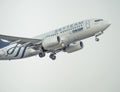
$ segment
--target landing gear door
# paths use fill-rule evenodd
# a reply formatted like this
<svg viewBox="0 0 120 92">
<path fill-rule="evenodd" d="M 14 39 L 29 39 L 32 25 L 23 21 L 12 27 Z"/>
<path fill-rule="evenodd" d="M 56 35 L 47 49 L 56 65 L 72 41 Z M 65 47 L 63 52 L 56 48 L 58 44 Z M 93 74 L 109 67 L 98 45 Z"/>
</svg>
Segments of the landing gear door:
<svg viewBox="0 0 120 92">
<path fill-rule="evenodd" d="M 85 24 L 86 25 L 86 29 L 89 29 L 90 27 L 90 21 L 88 19 Z"/>
</svg>

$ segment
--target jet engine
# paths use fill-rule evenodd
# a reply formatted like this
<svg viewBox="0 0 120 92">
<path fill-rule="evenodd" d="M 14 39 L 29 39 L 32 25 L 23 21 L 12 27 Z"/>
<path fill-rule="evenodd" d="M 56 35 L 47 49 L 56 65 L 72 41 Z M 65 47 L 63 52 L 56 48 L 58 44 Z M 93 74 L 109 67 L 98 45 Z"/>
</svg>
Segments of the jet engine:
<svg viewBox="0 0 120 92">
<path fill-rule="evenodd" d="M 83 47 L 83 42 L 79 41 L 81 42 L 73 43 L 75 44 L 71 44 L 63 50 L 66 51 L 64 52 L 71 53 L 77 51 L 83 48 L 84 46 Z"/>
<path fill-rule="evenodd" d="M 56 37 L 56 36 L 52 37 L 49 37 L 43 40 L 42 45 L 45 50 L 52 50 L 58 48 L 62 47 L 61 46 L 61 40 L 59 36 Z"/>
</svg>

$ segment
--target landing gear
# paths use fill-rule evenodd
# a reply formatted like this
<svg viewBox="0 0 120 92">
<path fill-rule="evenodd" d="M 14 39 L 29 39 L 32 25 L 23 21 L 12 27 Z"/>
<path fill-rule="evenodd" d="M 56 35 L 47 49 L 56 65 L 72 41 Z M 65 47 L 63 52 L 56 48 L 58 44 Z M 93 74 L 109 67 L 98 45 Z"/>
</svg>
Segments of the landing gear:
<svg viewBox="0 0 120 92">
<path fill-rule="evenodd" d="M 45 56 L 45 53 L 44 52 L 40 52 L 39 55 L 40 59 L 41 58 Z"/>
<path fill-rule="evenodd" d="M 56 58 L 55 53 L 52 53 L 52 55 L 51 53 L 49 57 L 53 60 L 57 59 Z"/>
<path fill-rule="evenodd" d="M 104 33 L 101 31 L 95 34 L 95 41 L 97 41 L 98 43 L 99 39 L 100 38 L 96 38 L 100 35 Z"/>
<path fill-rule="evenodd" d="M 95 40 L 96 41 L 98 42 L 100 39 L 96 37 Z"/>
</svg>

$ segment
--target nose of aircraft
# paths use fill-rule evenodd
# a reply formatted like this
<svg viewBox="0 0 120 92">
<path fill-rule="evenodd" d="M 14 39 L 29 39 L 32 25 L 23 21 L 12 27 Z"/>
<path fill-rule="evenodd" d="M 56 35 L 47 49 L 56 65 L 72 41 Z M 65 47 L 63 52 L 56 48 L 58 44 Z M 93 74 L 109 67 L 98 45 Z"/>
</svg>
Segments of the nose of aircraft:
<svg viewBox="0 0 120 92">
<path fill-rule="evenodd" d="M 107 21 L 106 24 L 108 28 L 111 24 L 111 23 Z"/>
<path fill-rule="evenodd" d="M 104 23 L 107 29 L 111 24 L 109 21 L 104 21 L 106 22 Z"/>
<path fill-rule="evenodd" d="M 103 31 L 108 28 L 111 24 L 109 21 L 103 21 L 102 24 L 101 28 Z"/>
</svg>

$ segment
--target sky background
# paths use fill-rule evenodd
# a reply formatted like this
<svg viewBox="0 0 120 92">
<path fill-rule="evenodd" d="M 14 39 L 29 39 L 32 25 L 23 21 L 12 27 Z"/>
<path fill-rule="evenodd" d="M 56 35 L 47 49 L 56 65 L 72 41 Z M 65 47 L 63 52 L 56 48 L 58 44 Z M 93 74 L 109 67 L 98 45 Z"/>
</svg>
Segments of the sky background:
<svg viewBox="0 0 120 92">
<path fill-rule="evenodd" d="M 57 54 L 57 59 L 54 61 L 50 60 L 48 55 L 44 58 L 41 59 L 37 56 L 32 57 L 24 59 L 7 61 L 0 61 L 0 92 L 120 92 L 120 34 L 120 24 L 119 20 L 120 14 L 120 0 L 0 0 L 0 34 L 15 36 L 28 37 L 30 38 L 40 34 L 44 33 L 75 22 L 81 21 L 85 19 L 96 18 L 102 18 L 111 22 L 111 26 L 105 31 L 103 35 L 100 36 L 100 42 L 95 42 L 94 37 L 87 39 L 83 40 L 84 44 L 84 48 L 82 50 L 69 54 L 61 52 L 62 53 Z"/>
</svg>

